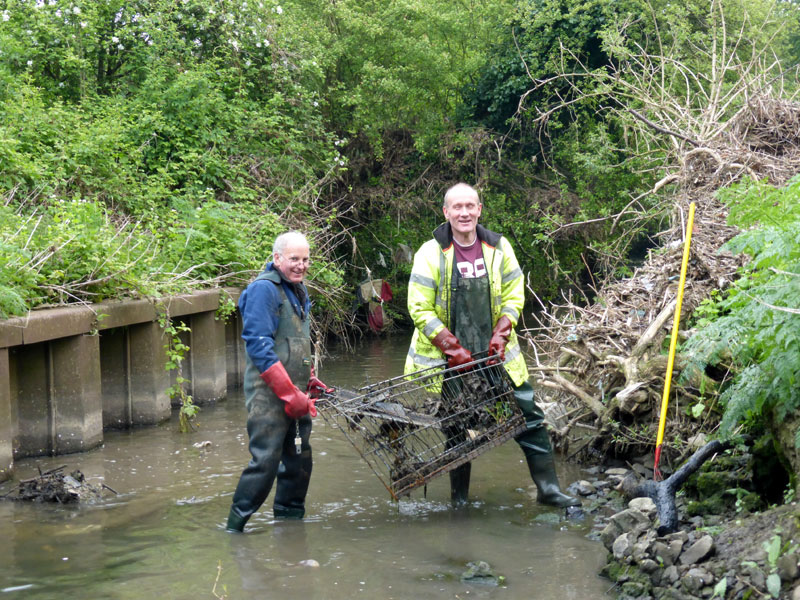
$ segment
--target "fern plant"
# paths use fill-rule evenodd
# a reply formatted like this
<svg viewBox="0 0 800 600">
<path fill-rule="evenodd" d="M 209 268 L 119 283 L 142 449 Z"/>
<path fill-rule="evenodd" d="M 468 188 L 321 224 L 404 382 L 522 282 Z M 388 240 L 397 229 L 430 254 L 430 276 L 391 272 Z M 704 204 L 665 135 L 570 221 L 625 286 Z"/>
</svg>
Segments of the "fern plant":
<svg viewBox="0 0 800 600">
<path fill-rule="evenodd" d="M 774 416 L 781 420 L 800 408 L 800 266 L 800 176 L 794 178 L 783 188 L 777 189 L 765 183 L 738 184 L 721 192 L 719 197 L 730 206 L 729 223 L 748 229 L 728 242 L 722 249 L 748 254 L 751 258 L 731 288 L 706 301 L 696 313 L 698 331 L 684 346 L 687 368 L 705 369 L 709 365 L 728 369 L 731 376 L 720 397 L 725 410 L 721 425 L 721 434 L 729 434 L 740 425 L 750 426 L 764 424 Z M 795 445 L 800 449 L 800 429 L 795 434 Z"/>
</svg>

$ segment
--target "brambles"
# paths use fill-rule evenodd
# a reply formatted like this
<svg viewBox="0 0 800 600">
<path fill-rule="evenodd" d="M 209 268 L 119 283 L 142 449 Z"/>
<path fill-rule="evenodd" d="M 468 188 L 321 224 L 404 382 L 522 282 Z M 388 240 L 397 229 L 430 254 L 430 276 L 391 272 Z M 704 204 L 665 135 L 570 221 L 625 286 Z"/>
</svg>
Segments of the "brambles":
<svg viewBox="0 0 800 600">
<path fill-rule="evenodd" d="M 333 135 L 325 129 L 313 79 L 319 68 L 295 54 L 297 14 L 289 18 L 277 3 L 223 3 L 197 1 L 178 3 L 156 0 L 122 3 L 112 0 L 76 4 L 55 0 L 48 2 L 15 2 L 0 13 L 0 141 L 0 316 L 20 315 L 38 306 L 126 297 L 153 297 L 204 287 L 244 284 L 264 266 L 274 236 L 291 226 L 304 228 L 312 237 L 324 226 L 330 211 L 315 204 L 321 190 L 345 164 Z M 323 243 L 315 259 L 334 273 L 340 271 L 333 254 L 335 244 Z M 345 304 L 338 299 L 333 314 Z"/>
</svg>

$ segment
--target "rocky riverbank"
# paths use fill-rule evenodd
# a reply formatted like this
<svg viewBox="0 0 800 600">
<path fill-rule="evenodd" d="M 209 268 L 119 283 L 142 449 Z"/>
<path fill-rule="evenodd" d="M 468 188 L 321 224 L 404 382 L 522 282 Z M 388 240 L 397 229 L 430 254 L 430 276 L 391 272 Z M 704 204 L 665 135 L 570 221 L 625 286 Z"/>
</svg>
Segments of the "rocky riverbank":
<svg viewBox="0 0 800 600">
<path fill-rule="evenodd" d="M 590 535 L 603 543 L 609 554 L 601 574 L 616 583 L 617 599 L 688 600 L 718 598 L 729 600 L 753 600 L 763 598 L 786 600 L 800 600 L 800 508 L 797 501 L 757 512 L 747 508 L 754 498 L 742 488 L 727 487 L 719 495 L 722 500 L 711 503 L 715 495 L 702 481 L 713 479 L 723 488 L 738 476 L 735 470 L 719 470 L 717 465 L 705 468 L 693 476 L 676 499 L 679 517 L 678 530 L 660 537 L 657 533 L 658 522 L 656 506 L 650 498 L 626 498 L 622 483 L 627 478 L 653 476 L 643 459 L 631 465 L 587 468 L 587 479 L 571 484 L 570 491 L 583 497 L 585 510 L 594 517 L 594 529 Z M 730 467 L 747 459 L 741 457 L 722 457 L 721 463 Z"/>
</svg>

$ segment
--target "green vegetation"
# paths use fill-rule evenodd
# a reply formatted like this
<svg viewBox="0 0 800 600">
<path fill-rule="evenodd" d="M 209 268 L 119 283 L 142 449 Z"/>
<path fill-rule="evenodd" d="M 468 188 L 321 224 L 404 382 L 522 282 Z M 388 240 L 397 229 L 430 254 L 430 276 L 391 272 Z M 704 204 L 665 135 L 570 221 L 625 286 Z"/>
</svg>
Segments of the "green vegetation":
<svg viewBox="0 0 800 600">
<path fill-rule="evenodd" d="M 195 287 L 244 283 L 263 265 L 275 234 L 292 226 L 310 233 L 315 257 L 311 285 L 324 330 L 333 330 L 351 301 L 346 292 L 367 274 L 388 279 L 402 308 L 409 264 L 391 260 L 401 243 L 415 249 L 441 220 L 441 197 L 446 186 L 463 179 L 480 187 L 485 205 L 484 223 L 511 237 L 532 286 L 545 299 L 569 281 L 580 283 L 588 267 L 608 273 L 624 272 L 629 245 L 649 233 L 666 206 L 651 189 L 673 157 L 675 144 L 664 134 L 644 134 L 630 107 L 649 117 L 662 109 L 638 86 L 646 54 L 653 72 L 663 71 L 661 97 L 688 98 L 670 118 L 698 137 L 709 122 L 738 110 L 737 101 L 697 116 L 708 101 L 706 90 L 736 89 L 736 74 L 711 68 L 722 22 L 749 43 L 725 42 L 743 57 L 765 43 L 780 57 L 793 57 L 797 41 L 780 26 L 798 21 L 790 5 L 768 0 L 678 4 L 661 0 L 491 0 L 467 5 L 438 0 L 377 1 L 267 0 L 0 0 L 0 316 L 18 315 L 35 306 L 125 296 L 156 296 Z M 722 72 L 713 85 L 684 75 Z"/>
<path fill-rule="evenodd" d="M 0 258 L 0 316 L 22 314 L 27 308 L 48 303 L 61 303 L 79 300 L 99 301 L 110 297 L 165 294 L 183 292 L 190 287 L 231 280 L 245 270 L 258 268 L 268 254 L 272 237 L 279 230 L 277 220 L 269 215 L 259 215 L 258 208 L 246 206 L 234 211 L 226 204 L 211 200 L 197 207 L 189 217 L 181 218 L 175 210 L 141 215 L 139 219 L 118 213 L 95 200 L 53 198 L 41 203 L 24 202 L 20 207 L 0 206 L 0 244 L 4 250 Z"/>
<path fill-rule="evenodd" d="M 183 433 L 187 433 L 193 430 L 193 420 L 200 408 L 194 404 L 192 396 L 186 392 L 185 385 L 190 382 L 183 375 L 182 366 L 186 353 L 191 348 L 181 339 L 181 335 L 190 333 L 190 327 L 182 322 L 172 320 L 165 311 L 159 319 L 159 324 L 163 330 L 165 342 L 164 347 L 167 359 L 165 368 L 168 372 L 175 371 L 173 383 L 167 390 L 168 397 L 172 400 L 176 400 L 180 403 L 179 416 L 179 430 Z"/>
<path fill-rule="evenodd" d="M 158 295 L 203 286 L 246 282 L 264 263 L 275 235 L 293 222 L 305 222 L 313 234 L 326 212 L 310 206 L 324 182 L 344 165 L 333 134 L 324 127 L 314 92 L 306 84 L 318 74 L 312 60 L 296 60 L 292 32 L 283 26 L 278 4 L 190 2 L 177 3 L 164 0 L 78 2 L 18 0 L 0 3 L 0 185 L 2 216 L 0 220 L 0 315 L 13 315 L 38 305 L 130 295 Z M 331 253 L 319 255 L 317 270 L 339 270 Z"/>
<path fill-rule="evenodd" d="M 727 435 L 743 424 L 758 431 L 765 429 L 773 418 L 781 422 L 800 408 L 797 376 L 800 371 L 800 312 L 797 307 L 800 289 L 800 179 L 796 176 L 785 188 L 777 189 L 765 183 L 740 184 L 720 192 L 720 198 L 730 206 L 729 222 L 746 230 L 727 243 L 724 249 L 736 253 L 744 252 L 751 258 L 730 288 L 703 303 L 696 312 L 698 330 L 683 348 L 690 370 L 713 367 L 728 374 L 720 398 L 725 408 L 720 429 Z M 795 445 L 800 449 L 800 430 L 795 435 Z"/>
<path fill-rule="evenodd" d="M 703 175 L 686 158 L 693 149 L 711 148 L 737 127 L 734 118 L 752 96 L 785 98 L 797 83 L 782 75 L 800 58 L 799 11 L 791 1 L 746 0 L 487 0 L 469 4 L 435 0 L 0 0 L 0 319 L 43 306 L 124 297 L 157 297 L 203 287 L 245 284 L 265 264 L 275 235 L 292 227 L 309 233 L 314 260 L 309 279 L 318 333 L 344 334 L 355 285 L 368 276 L 386 278 L 394 290 L 390 316 L 402 322 L 410 264 L 397 258 L 401 245 L 415 250 L 442 220 L 442 192 L 458 180 L 478 186 L 484 203 L 483 224 L 510 237 L 530 288 L 547 301 L 571 283 L 576 290 L 610 275 L 630 274 L 629 249 L 658 230 L 672 210 L 671 183 Z M 705 371 L 717 383 L 683 406 L 696 419 L 721 418 L 723 436 L 744 427 L 785 447 L 773 429 L 800 409 L 800 315 L 800 177 L 779 190 L 765 182 L 741 184 L 719 193 L 730 208 L 730 223 L 744 229 L 725 249 L 751 257 L 731 287 L 717 293 L 696 312 L 696 333 L 682 349 L 688 370 Z M 181 401 L 181 426 L 188 429 L 196 411 L 180 374 L 185 326 L 166 317 L 168 368 L 177 372 L 170 394 Z M 650 445 L 646 426 L 630 426 L 632 439 Z M 728 180 L 725 173 L 704 186 L 705 191 Z M 235 308 L 228 301 L 219 310 L 222 319 Z M 800 429 L 791 434 L 800 449 Z"/>
</svg>

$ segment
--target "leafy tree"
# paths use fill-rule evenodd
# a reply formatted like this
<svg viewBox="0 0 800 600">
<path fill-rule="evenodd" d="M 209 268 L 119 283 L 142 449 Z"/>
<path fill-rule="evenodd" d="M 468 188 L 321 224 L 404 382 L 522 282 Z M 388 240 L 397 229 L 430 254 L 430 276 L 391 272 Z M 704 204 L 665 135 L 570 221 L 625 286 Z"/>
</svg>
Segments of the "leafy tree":
<svg viewBox="0 0 800 600">
<path fill-rule="evenodd" d="M 464 111 L 464 119 L 475 124 L 481 124 L 498 131 L 506 131 L 517 112 L 522 98 L 534 105 L 546 98 L 540 94 L 527 97 L 534 80 L 545 78 L 569 69 L 581 60 L 587 69 L 601 68 L 609 59 L 602 47 L 601 36 L 605 22 L 609 15 L 617 10 L 618 3 L 594 0 L 579 2 L 568 2 L 564 0 L 520 0 L 516 3 L 514 15 L 508 26 L 499 31 L 493 49 L 477 80 L 466 93 L 467 101 Z M 569 94 L 569 84 L 563 81 L 557 91 L 564 96 Z M 565 50 L 574 56 L 565 56 Z"/>
<path fill-rule="evenodd" d="M 287 11 L 300 10 L 307 22 L 324 23 L 325 31 L 317 31 L 321 45 L 316 50 L 324 76 L 321 92 L 328 104 L 328 117 L 333 128 L 351 137 L 363 135 L 381 157 L 385 133 L 401 129 L 410 131 L 420 149 L 431 148 L 437 135 L 452 128 L 452 114 L 460 99 L 459 91 L 484 61 L 497 27 L 510 12 L 512 4 L 509 0 L 489 0 L 470 4 L 448 2 L 443 0 L 425 1 L 420 0 L 386 1 L 344 0 L 334 3 L 316 1 L 291 3 Z"/>
</svg>

